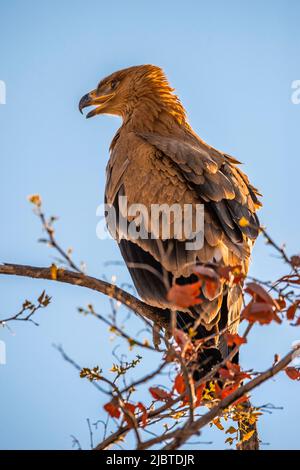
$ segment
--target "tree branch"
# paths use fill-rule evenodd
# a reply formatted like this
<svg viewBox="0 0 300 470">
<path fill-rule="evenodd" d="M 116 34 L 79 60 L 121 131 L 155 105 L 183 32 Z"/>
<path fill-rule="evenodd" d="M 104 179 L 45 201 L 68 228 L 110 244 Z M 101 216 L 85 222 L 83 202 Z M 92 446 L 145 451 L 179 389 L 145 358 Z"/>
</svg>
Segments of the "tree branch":
<svg viewBox="0 0 300 470">
<path fill-rule="evenodd" d="M 12 264 L 4 264 L 0 266 L 0 275 L 11 275 L 39 279 L 50 280 L 87 288 L 99 292 L 120 302 L 142 318 L 154 322 L 162 328 L 168 328 L 169 322 L 169 311 L 156 308 L 148 305 L 131 294 L 116 286 L 107 282 L 84 274 L 63 269 L 57 269 L 56 279 L 53 279 L 53 275 L 51 268 Z"/>
</svg>

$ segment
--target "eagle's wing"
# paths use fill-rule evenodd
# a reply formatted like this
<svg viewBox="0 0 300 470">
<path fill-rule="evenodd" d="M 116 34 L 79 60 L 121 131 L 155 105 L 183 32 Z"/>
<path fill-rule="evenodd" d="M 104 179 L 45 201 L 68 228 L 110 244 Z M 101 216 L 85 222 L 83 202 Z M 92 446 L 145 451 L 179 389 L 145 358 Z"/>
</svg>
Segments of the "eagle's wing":
<svg viewBox="0 0 300 470">
<path fill-rule="evenodd" d="M 177 165 L 186 180 L 197 193 L 202 201 L 208 204 L 216 215 L 222 228 L 233 243 L 243 242 L 243 235 L 253 240 L 257 237 L 259 229 L 259 223 L 255 212 L 260 205 L 258 198 L 259 193 L 249 182 L 248 178 L 236 165 L 238 161 L 227 155 L 222 153 L 200 141 L 189 142 L 170 137 L 144 133 L 140 136 L 166 155 Z M 239 224 L 242 218 L 246 220 L 247 224 Z"/>
<path fill-rule="evenodd" d="M 260 205 L 257 192 L 237 166 L 237 161 L 200 141 L 163 136 L 151 133 L 135 135 L 133 145 L 122 145 L 122 153 L 115 148 L 111 159 L 118 163 L 111 164 L 108 177 L 107 195 L 110 201 L 116 200 L 116 195 L 125 195 L 128 199 L 128 203 L 142 203 L 149 208 L 151 204 L 203 203 L 205 208 L 204 223 L 204 245 L 202 249 L 188 252 L 185 248 L 185 240 L 159 240 L 151 238 L 130 240 L 123 239 L 119 242 L 121 251 L 139 293 L 144 300 L 155 305 L 166 308 L 166 289 L 159 281 L 159 277 L 165 274 L 169 282 L 192 282 L 192 279 L 185 269 L 187 265 L 193 266 L 197 263 L 221 262 L 225 265 L 241 264 L 245 273 L 247 272 L 251 248 L 260 228 L 255 211 Z M 222 288 L 211 297 L 210 293 L 204 291 L 204 301 L 194 309 L 202 319 L 206 329 L 210 330 L 216 324 L 222 320 L 222 326 L 237 319 L 240 312 L 242 299 L 240 286 L 234 286 L 228 291 Z M 239 223 L 243 217 L 248 223 Z"/>
</svg>

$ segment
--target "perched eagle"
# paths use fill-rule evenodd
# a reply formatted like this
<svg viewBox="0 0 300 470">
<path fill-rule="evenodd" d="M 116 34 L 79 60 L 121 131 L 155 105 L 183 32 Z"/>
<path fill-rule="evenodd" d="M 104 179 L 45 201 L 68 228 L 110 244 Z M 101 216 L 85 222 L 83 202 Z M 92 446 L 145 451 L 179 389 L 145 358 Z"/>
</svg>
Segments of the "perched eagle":
<svg viewBox="0 0 300 470">
<path fill-rule="evenodd" d="M 193 131 L 187 121 L 185 109 L 169 84 L 162 69 L 153 65 L 142 65 L 120 70 L 101 80 L 96 89 L 83 96 L 79 104 L 80 112 L 86 107 L 94 106 L 86 118 L 101 114 L 110 114 L 122 117 L 122 124 L 111 143 L 104 200 L 116 209 L 118 217 L 127 217 L 128 225 L 133 220 L 119 203 L 120 196 L 126 197 L 128 206 L 139 203 L 149 209 L 153 205 L 182 206 L 189 205 L 193 208 L 201 204 L 204 208 L 203 243 L 194 249 L 187 249 L 185 234 L 177 236 L 174 218 L 170 217 L 170 236 L 165 238 L 159 229 L 154 231 L 155 220 L 140 219 L 136 224 L 141 232 L 150 236 L 131 237 L 119 231 L 117 237 L 120 250 L 129 270 L 138 293 L 145 302 L 162 309 L 171 308 L 167 296 L 170 286 L 191 284 L 195 282 L 195 266 L 209 267 L 217 264 L 224 267 L 240 265 L 243 273 L 247 274 L 251 250 L 259 231 L 259 223 L 255 212 L 261 205 L 258 199 L 259 194 L 239 167 L 236 159 L 208 145 Z M 240 284 L 229 285 L 223 282 L 213 291 L 203 288 L 201 294 L 201 303 L 185 309 L 178 313 L 178 325 L 185 329 L 198 318 L 198 338 L 217 333 L 228 325 L 231 332 L 236 331 L 242 304 L 242 288 Z M 210 350 L 200 356 L 206 370 L 227 354 L 225 341 L 220 338 L 215 340 Z M 108 221 L 110 231 L 116 228 L 112 222 Z"/>
</svg>

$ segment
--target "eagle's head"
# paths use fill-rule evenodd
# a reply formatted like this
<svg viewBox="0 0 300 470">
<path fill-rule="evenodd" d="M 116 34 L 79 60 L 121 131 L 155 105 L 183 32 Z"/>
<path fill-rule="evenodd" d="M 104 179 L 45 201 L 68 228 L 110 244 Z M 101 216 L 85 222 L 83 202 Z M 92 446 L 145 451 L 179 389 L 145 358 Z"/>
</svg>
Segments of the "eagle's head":
<svg viewBox="0 0 300 470">
<path fill-rule="evenodd" d="M 96 88 L 82 97 L 79 103 L 79 108 L 80 112 L 87 107 L 93 106 L 94 108 L 87 113 L 86 117 L 89 118 L 99 114 L 108 114 L 120 116 L 125 122 L 134 115 L 137 109 L 140 115 L 146 113 L 145 117 L 150 114 L 157 117 L 163 111 L 167 111 L 180 120 L 183 120 L 185 116 L 185 111 L 178 98 L 173 92 L 163 71 L 160 67 L 152 65 L 140 65 L 120 70 L 101 80 Z"/>
</svg>

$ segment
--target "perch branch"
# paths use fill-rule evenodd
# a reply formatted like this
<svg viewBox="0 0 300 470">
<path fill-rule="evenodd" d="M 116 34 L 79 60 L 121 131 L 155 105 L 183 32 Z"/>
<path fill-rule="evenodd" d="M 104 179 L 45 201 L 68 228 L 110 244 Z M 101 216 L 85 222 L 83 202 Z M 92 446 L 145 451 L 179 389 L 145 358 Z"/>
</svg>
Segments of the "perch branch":
<svg viewBox="0 0 300 470">
<path fill-rule="evenodd" d="M 99 292 L 120 302 L 141 317 L 151 321 L 163 328 L 168 328 L 169 320 L 169 314 L 167 310 L 162 310 L 148 305 L 131 294 L 116 286 L 107 282 L 84 274 L 63 269 L 58 269 L 55 281 L 83 287 Z M 54 281 L 51 268 L 45 267 L 36 267 L 24 265 L 12 264 L 2 264 L 0 267 L 0 274 L 17 276 L 48 280 Z"/>
</svg>

